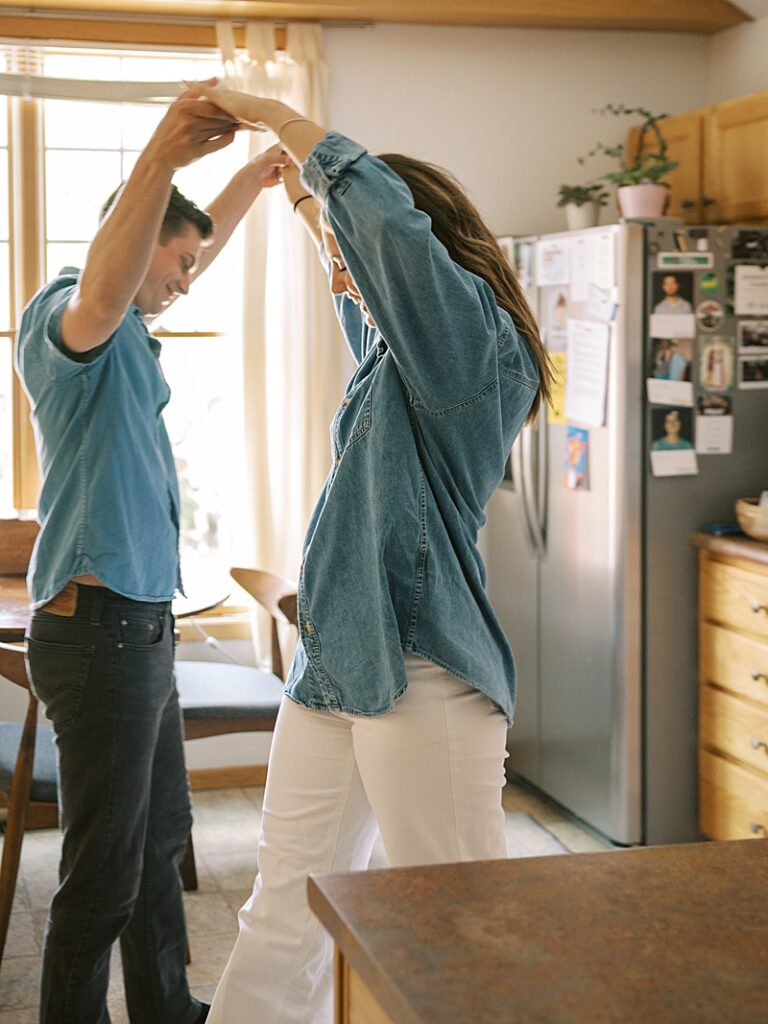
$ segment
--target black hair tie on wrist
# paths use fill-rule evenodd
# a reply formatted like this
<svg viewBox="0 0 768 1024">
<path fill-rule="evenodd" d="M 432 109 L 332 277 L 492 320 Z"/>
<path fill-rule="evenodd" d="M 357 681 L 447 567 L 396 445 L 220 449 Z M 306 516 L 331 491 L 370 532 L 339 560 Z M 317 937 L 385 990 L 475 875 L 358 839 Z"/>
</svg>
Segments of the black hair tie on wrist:
<svg viewBox="0 0 768 1024">
<path fill-rule="evenodd" d="M 295 213 L 298 206 L 302 202 L 307 199 L 315 198 L 309 193 L 301 196 L 296 200 L 294 201 L 293 206 L 293 212 Z"/>
</svg>

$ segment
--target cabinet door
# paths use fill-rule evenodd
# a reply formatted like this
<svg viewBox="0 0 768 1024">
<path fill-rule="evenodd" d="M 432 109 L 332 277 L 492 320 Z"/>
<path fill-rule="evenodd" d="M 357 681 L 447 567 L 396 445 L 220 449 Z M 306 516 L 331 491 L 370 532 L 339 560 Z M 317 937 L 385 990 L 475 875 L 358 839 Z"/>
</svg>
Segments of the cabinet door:
<svg viewBox="0 0 768 1024">
<path fill-rule="evenodd" d="M 686 114 L 665 118 L 658 124 L 668 147 L 668 158 L 678 162 L 678 166 L 666 179 L 670 187 L 670 199 L 665 215 L 682 217 L 686 223 L 699 224 L 706 222 L 702 177 L 704 124 L 709 108 L 704 108 Z M 635 160 L 640 137 L 640 126 L 630 129 L 626 147 L 629 165 Z M 644 151 L 656 150 L 655 138 L 651 132 L 646 132 L 643 147 Z"/>
<path fill-rule="evenodd" d="M 718 200 L 712 208 L 711 222 L 729 223 L 759 220 L 768 217 L 768 163 L 765 156 L 768 151 L 768 93 L 761 93 L 717 104 L 712 110 L 707 131 L 706 190 Z"/>
</svg>

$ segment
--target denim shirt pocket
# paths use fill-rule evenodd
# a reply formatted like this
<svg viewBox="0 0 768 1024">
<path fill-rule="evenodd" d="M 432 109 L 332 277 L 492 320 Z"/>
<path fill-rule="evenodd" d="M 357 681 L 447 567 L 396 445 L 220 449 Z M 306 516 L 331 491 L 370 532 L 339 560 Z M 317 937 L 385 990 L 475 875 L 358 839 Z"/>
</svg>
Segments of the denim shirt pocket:
<svg viewBox="0 0 768 1024">
<path fill-rule="evenodd" d="M 337 411 L 332 424 L 332 435 L 335 454 L 339 457 L 350 447 L 358 441 L 370 430 L 372 423 L 372 392 L 370 379 L 365 379 L 353 391 L 346 395 Z"/>
</svg>

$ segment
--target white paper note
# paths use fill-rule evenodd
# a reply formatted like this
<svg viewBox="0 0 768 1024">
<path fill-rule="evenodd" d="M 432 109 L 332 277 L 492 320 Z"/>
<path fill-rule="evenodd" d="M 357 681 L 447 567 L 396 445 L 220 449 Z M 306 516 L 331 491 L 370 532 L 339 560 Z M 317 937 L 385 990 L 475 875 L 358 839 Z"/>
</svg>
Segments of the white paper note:
<svg viewBox="0 0 768 1024">
<path fill-rule="evenodd" d="M 768 313 L 768 267 L 741 264 L 735 267 L 734 286 L 734 303 L 736 315 L 762 315 Z"/>
<path fill-rule="evenodd" d="M 649 335 L 654 338 L 684 338 L 695 337 L 696 331 L 695 315 L 689 313 L 661 314 L 651 314 Z"/>
<path fill-rule="evenodd" d="M 702 454 L 728 454 L 732 452 L 733 434 L 733 416 L 696 416 L 696 451 Z"/>
<path fill-rule="evenodd" d="M 592 279 L 597 286 L 604 289 L 612 289 L 615 283 L 615 234 L 611 231 L 597 233 L 593 237 L 593 272 Z"/>
<path fill-rule="evenodd" d="M 662 405 L 677 405 L 691 408 L 695 402 L 692 382 L 663 380 L 652 378 L 647 378 L 647 398 L 650 403 Z"/>
<path fill-rule="evenodd" d="M 580 302 L 588 299 L 590 276 L 592 269 L 592 254 L 593 244 L 591 235 L 584 235 L 571 238 L 570 249 L 570 299 L 574 302 Z"/>
<path fill-rule="evenodd" d="M 696 451 L 691 448 L 677 451 L 650 451 L 652 472 L 655 477 L 689 475 L 698 475 L 698 465 Z"/>
<path fill-rule="evenodd" d="M 536 242 L 537 267 L 536 282 L 539 287 L 548 285 L 567 284 L 569 280 L 569 241 L 566 237 L 551 239 L 544 239 Z"/>
<path fill-rule="evenodd" d="M 570 319 L 567 322 L 567 357 L 568 372 L 566 384 L 565 414 L 568 421 L 575 421 L 597 427 L 602 426 L 605 420 L 605 407 L 610 329 L 607 324 Z"/>
</svg>

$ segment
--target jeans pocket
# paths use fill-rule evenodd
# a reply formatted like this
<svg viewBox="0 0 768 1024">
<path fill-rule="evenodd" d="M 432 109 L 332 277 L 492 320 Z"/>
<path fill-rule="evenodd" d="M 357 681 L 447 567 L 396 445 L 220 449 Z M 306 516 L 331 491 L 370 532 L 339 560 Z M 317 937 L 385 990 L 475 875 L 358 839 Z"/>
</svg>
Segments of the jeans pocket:
<svg viewBox="0 0 768 1024">
<path fill-rule="evenodd" d="M 58 735 L 75 722 L 79 714 L 91 660 L 95 650 L 95 646 L 63 644 L 27 637 L 27 663 L 31 688 L 36 697 L 44 704 L 47 715 Z"/>
<path fill-rule="evenodd" d="M 123 613 L 118 622 L 118 628 L 119 646 L 125 648 L 146 649 L 161 645 L 165 635 L 165 615 L 150 612 L 138 613 L 130 612 Z"/>
</svg>

